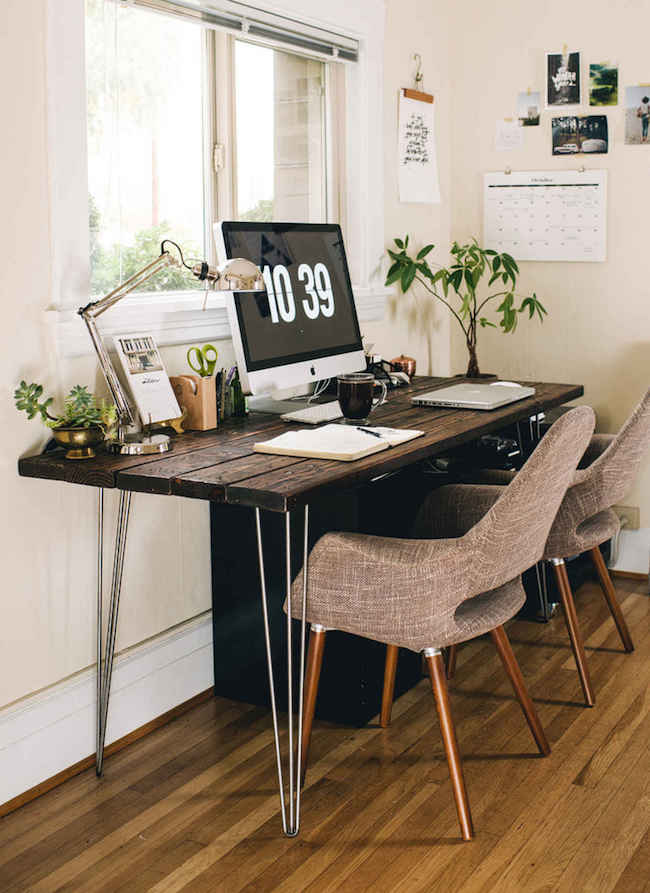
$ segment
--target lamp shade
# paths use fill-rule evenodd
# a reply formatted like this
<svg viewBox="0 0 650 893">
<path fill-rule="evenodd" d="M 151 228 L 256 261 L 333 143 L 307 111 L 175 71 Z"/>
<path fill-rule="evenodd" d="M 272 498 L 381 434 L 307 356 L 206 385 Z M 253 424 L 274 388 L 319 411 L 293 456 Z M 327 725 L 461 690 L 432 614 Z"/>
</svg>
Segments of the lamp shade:
<svg viewBox="0 0 650 893">
<path fill-rule="evenodd" d="M 207 279 L 213 289 L 219 291 L 260 291 L 266 288 L 262 275 L 256 264 L 245 258 L 232 258 L 215 268 L 209 267 L 205 264 L 197 264 L 192 267 L 192 271 L 199 279 Z"/>
</svg>

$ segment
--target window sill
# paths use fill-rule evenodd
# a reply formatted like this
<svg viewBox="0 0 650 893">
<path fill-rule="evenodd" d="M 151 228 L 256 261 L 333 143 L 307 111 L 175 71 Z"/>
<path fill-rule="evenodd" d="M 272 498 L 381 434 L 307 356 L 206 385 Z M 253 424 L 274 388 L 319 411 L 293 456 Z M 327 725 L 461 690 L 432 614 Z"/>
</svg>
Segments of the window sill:
<svg viewBox="0 0 650 893">
<path fill-rule="evenodd" d="M 125 298 L 119 305 L 109 310 L 99 323 L 102 337 L 106 338 L 121 333 L 140 330 L 152 333 L 159 346 L 205 342 L 232 338 L 223 296 L 213 292 L 209 293 L 206 309 L 201 310 L 205 294 L 201 291 L 191 292 L 178 292 Z M 84 325 L 75 310 L 48 310 L 45 315 L 58 356 L 67 358 L 92 354 L 93 349 Z M 354 287 L 356 305 L 360 324 L 383 320 L 386 298 L 392 290 L 382 286 Z"/>
</svg>

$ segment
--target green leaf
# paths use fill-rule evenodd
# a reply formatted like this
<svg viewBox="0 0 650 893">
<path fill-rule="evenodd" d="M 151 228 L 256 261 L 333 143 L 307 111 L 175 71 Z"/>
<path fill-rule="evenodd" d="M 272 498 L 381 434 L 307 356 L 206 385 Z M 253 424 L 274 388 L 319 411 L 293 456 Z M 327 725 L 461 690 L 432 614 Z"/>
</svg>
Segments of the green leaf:
<svg viewBox="0 0 650 893">
<path fill-rule="evenodd" d="M 389 286 L 393 284 L 398 281 L 401 277 L 401 266 L 397 266 L 395 270 L 395 264 L 389 272 L 386 277 L 385 286 Z"/>
<path fill-rule="evenodd" d="M 453 271 L 448 278 L 449 285 L 458 293 L 462 280 L 463 276 L 463 272 L 462 268 Z"/>
<path fill-rule="evenodd" d="M 404 249 L 404 242 L 400 239 L 395 237 L 394 241 L 397 246 L 401 249 Z"/>
<path fill-rule="evenodd" d="M 515 273 L 519 273 L 519 269 L 514 259 L 510 254 L 504 253 L 502 256 L 504 260 L 508 262 L 508 266 L 512 268 Z"/>
<path fill-rule="evenodd" d="M 523 300 L 519 309 L 520 313 L 527 309 L 529 313 L 529 319 L 532 319 L 535 311 L 535 306 L 532 298 L 528 297 Z"/>
<path fill-rule="evenodd" d="M 483 253 L 488 256 L 496 256 L 497 254 L 498 253 L 494 250 L 490 249 L 486 249 Z"/>
<path fill-rule="evenodd" d="M 482 328 L 489 327 L 497 328 L 496 327 L 496 325 L 488 320 L 484 317 L 479 318 L 479 322 Z"/>
<path fill-rule="evenodd" d="M 417 256 L 417 260 L 421 260 L 427 256 L 434 247 L 435 245 L 431 244 L 424 247 L 418 252 Z"/>
<path fill-rule="evenodd" d="M 541 320 L 542 314 L 547 316 L 547 312 L 545 308 L 541 303 L 534 292 L 532 296 L 534 299 L 537 311 L 540 315 Z"/>
<path fill-rule="evenodd" d="M 407 255 L 404 251 L 397 253 L 389 249 L 387 252 L 388 254 L 393 260 L 401 262 L 408 259 Z"/>
<path fill-rule="evenodd" d="M 407 266 L 402 270 L 401 277 L 401 288 L 403 293 L 406 293 L 410 287 L 415 277 L 417 270 L 416 266 L 411 262 L 409 266 Z"/>
<path fill-rule="evenodd" d="M 407 234 L 404 240 L 404 248 L 406 249 L 408 246 L 409 241 L 409 237 Z"/>
<path fill-rule="evenodd" d="M 500 269 L 501 265 L 501 258 L 497 255 L 494 259 L 493 263 L 492 268 L 495 273 Z"/>
<path fill-rule="evenodd" d="M 494 282 L 494 281 L 500 277 L 500 275 L 497 271 L 496 273 L 493 273 L 493 274 L 489 280 L 488 285 L 489 286 L 491 286 Z"/>
</svg>

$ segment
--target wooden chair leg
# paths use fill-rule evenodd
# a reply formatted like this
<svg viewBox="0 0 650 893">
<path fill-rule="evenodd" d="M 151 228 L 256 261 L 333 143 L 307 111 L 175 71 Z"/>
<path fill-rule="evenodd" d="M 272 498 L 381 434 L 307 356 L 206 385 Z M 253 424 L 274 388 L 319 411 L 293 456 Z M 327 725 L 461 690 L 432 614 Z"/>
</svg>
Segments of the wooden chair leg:
<svg viewBox="0 0 650 893">
<path fill-rule="evenodd" d="M 448 680 L 453 679 L 456 671 L 457 651 L 458 647 L 456 644 L 449 645 L 446 650 L 446 675 Z"/>
<path fill-rule="evenodd" d="M 399 647 L 395 645 L 386 645 L 386 652 L 383 691 L 380 718 L 380 727 L 387 728 L 390 724 L 392 708 L 394 696 L 395 681 Z"/>
<path fill-rule="evenodd" d="M 563 559 L 553 559 L 553 565 L 565 619 L 587 707 L 595 705 L 595 700 L 583 643 L 578 623 L 577 615 L 566 567 Z"/>
<path fill-rule="evenodd" d="M 450 707 L 446 676 L 443 658 L 440 652 L 432 649 L 425 652 L 433 692 L 436 704 L 455 800 L 462 836 L 465 841 L 473 838 L 473 828 L 469 803 L 463 775 L 462 764 L 454 728 Z"/>
<path fill-rule="evenodd" d="M 630 652 L 634 651 L 634 647 L 629 630 L 617 599 L 615 589 L 606 565 L 599 547 L 597 546 L 591 550 L 592 559 L 599 577 L 600 584 L 610 611 L 615 623 L 626 652 Z"/>
<path fill-rule="evenodd" d="M 306 774 L 309 749 L 322 663 L 326 632 L 324 629 L 312 626 L 307 657 L 304 688 L 302 736 L 301 759 L 301 783 L 304 783 Z"/>
<path fill-rule="evenodd" d="M 551 751 L 549 744 L 533 703 L 528 692 L 519 666 L 503 626 L 498 626 L 490 632 L 505 670 L 511 682 L 535 741 L 541 754 L 545 756 L 549 755 Z"/>
</svg>

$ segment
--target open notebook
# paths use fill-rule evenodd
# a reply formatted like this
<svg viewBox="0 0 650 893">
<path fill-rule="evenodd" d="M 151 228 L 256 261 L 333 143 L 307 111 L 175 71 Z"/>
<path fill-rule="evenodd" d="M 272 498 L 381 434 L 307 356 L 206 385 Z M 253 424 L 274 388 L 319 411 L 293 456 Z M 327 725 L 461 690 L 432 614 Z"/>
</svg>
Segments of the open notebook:
<svg viewBox="0 0 650 893">
<path fill-rule="evenodd" d="M 257 452 L 308 458 L 317 458 L 352 461 L 409 441 L 423 435 L 424 431 L 366 426 L 366 430 L 361 430 L 355 426 L 339 424 L 329 424 L 318 428 L 291 430 L 265 442 L 256 443 L 253 449 Z M 380 436 L 375 436 L 367 431 L 371 431 Z"/>
</svg>

